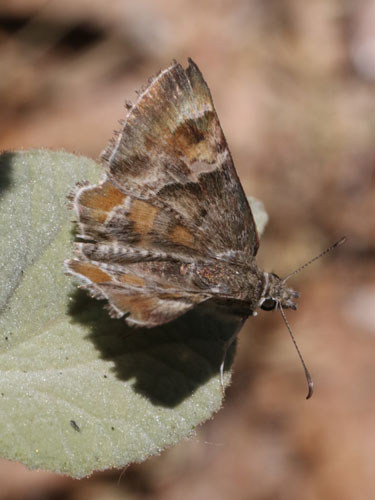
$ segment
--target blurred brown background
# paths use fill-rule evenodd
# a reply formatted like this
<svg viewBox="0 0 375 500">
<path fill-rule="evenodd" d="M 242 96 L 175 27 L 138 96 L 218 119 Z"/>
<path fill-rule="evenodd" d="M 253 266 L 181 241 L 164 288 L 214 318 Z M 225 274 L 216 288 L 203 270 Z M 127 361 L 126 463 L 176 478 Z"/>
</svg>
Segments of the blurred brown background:
<svg viewBox="0 0 375 500">
<path fill-rule="evenodd" d="M 348 500 L 374 498 L 375 445 L 374 362 L 375 305 L 374 268 L 375 232 L 374 224 L 375 94 L 375 4 L 370 0 L 315 0 L 309 3 L 296 0 L 111 0 L 1 0 L 0 9 L 0 149 L 47 147 L 97 157 L 125 112 L 123 104 L 151 76 L 175 58 L 185 65 L 188 55 L 198 63 L 209 85 L 245 191 L 263 200 L 271 219 L 262 243 L 258 261 L 267 269 L 285 275 L 345 234 L 349 242 L 293 279 L 292 285 L 301 291 L 300 311 L 287 315 L 316 383 L 316 392 L 311 401 L 304 401 L 305 383 L 300 365 L 280 315 L 263 313 L 247 322 L 240 336 L 233 381 L 223 409 L 197 431 L 197 436 L 154 458 L 121 471 L 102 472 L 80 481 L 41 472 L 29 472 L 19 464 L 0 461 L 0 499 L 115 500 L 119 499 Z"/>
</svg>

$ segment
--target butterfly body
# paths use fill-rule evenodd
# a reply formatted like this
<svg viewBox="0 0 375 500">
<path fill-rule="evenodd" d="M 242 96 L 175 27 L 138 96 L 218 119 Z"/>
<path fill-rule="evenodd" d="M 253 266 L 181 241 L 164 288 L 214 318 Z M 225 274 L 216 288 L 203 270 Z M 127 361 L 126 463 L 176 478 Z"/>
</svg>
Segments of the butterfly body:
<svg viewBox="0 0 375 500">
<path fill-rule="evenodd" d="M 196 65 L 191 60 L 186 71 L 176 62 L 150 81 L 134 105 L 128 105 L 128 113 L 118 137 L 103 154 L 105 173 L 99 185 L 79 185 L 71 197 L 79 228 L 73 259 L 66 262 L 67 272 L 79 278 L 82 285 L 95 297 L 107 299 L 110 315 L 123 318 L 131 325 L 151 327 L 171 321 L 201 302 L 212 301 L 229 312 L 246 318 L 269 297 L 287 307 L 295 307 L 296 292 L 290 289 L 276 276 L 261 271 L 254 260 L 259 246 L 256 226 L 246 197 L 239 180 L 206 83 Z"/>
</svg>

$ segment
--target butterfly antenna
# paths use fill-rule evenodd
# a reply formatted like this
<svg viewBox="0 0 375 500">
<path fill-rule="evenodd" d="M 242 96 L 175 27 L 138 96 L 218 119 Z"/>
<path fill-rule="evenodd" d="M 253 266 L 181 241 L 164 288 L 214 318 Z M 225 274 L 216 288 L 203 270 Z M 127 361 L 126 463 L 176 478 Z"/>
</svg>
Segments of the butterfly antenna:
<svg viewBox="0 0 375 500">
<path fill-rule="evenodd" d="M 338 241 L 326 249 L 318 255 L 309 261 L 293 272 L 291 273 L 283 279 L 283 284 L 293 276 L 301 271 L 320 258 L 332 250 L 346 242 L 347 238 L 344 236 Z"/>
<path fill-rule="evenodd" d="M 280 302 L 278 302 L 278 306 L 290 335 L 298 355 L 302 364 L 304 371 L 308 387 L 308 393 L 306 397 L 306 399 L 310 399 L 312 395 L 314 390 L 314 383 L 310 374 L 309 370 L 308 370 L 303 358 L 297 344 L 291 329 L 288 321 L 285 314 Z"/>
</svg>

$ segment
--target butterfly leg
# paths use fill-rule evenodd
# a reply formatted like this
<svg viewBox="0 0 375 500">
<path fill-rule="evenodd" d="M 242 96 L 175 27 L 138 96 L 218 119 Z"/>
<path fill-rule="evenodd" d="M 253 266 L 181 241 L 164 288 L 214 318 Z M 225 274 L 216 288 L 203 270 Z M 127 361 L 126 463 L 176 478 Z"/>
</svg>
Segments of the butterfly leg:
<svg viewBox="0 0 375 500">
<path fill-rule="evenodd" d="M 236 339 L 246 319 L 246 318 L 240 320 L 236 326 L 234 332 L 230 337 L 225 343 L 224 345 L 223 356 L 222 362 L 220 366 L 220 376 L 221 384 L 223 395 L 225 394 L 224 379 L 224 369 L 227 353 L 229 349 L 233 343 Z"/>
</svg>

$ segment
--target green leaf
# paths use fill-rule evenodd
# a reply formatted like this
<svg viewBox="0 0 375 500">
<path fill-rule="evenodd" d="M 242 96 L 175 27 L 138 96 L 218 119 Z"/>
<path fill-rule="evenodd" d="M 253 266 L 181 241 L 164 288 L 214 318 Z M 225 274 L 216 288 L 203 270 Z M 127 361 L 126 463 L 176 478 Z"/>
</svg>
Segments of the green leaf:
<svg viewBox="0 0 375 500">
<path fill-rule="evenodd" d="M 252 196 L 247 196 L 247 199 L 250 205 L 253 215 L 259 237 L 260 238 L 264 232 L 266 226 L 268 222 L 268 215 L 266 211 L 262 202 L 256 198 Z"/>
<path fill-rule="evenodd" d="M 73 237 L 72 213 L 68 209 L 66 196 L 77 181 L 97 182 L 101 168 L 91 160 L 66 153 L 39 150 L 4 154 L 0 156 L 0 425 L 0 454 L 5 458 L 20 461 L 30 468 L 38 468 L 81 477 L 94 471 L 123 466 L 131 462 L 143 460 L 191 434 L 196 426 L 212 416 L 221 407 L 222 395 L 219 371 L 225 342 L 237 326 L 214 316 L 204 307 L 197 308 L 170 324 L 150 330 L 129 328 L 122 320 L 110 319 L 101 302 L 90 298 L 76 287 L 73 279 L 64 275 L 63 261 L 70 256 Z M 227 366 L 231 365 L 234 349 L 233 345 L 227 357 Z M 229 384 L 230 374 L 226 370 L 224 383 Z"/>
</svg>

